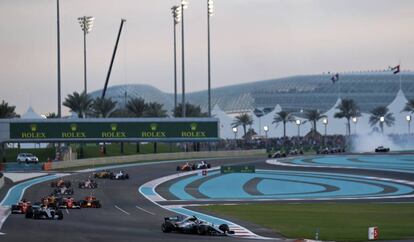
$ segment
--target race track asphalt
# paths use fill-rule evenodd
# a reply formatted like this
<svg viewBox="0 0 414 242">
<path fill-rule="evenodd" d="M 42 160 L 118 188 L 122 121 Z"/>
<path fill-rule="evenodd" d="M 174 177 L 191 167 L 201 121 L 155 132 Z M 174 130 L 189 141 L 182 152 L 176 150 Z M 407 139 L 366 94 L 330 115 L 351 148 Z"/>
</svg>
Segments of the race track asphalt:
<svg viewBox="0 0 414 242">
<path fill-rule="evenodd" d="M 93 191 L 95 196 L 101 201 L 103 207 L 99 209 L 87 208 L 76 210 L 64 210 L 64 219 L 60 221 L 39 220 L 25 219 L 23 215 L 10 215 L 0 231 L 6 235 L 0 235 L 0 241 L 28 241 L 32 242 L 57 241 L 61 242 L 112 241 L 169 241 L 173 242 L 184 241 L 212 241 L 216 240 L 231 241 L 240 241 L 240 239 L 228 237 L 188 235 L 171 233 L 167 235 L 161 231 L 160 227 L 164 217 L 176 215 L 154 204 L 142 196 L 138 191 L 139 186 L 150 180 L 175 173 L 177 163 L 165 163 L 125 168 L 130 176 L 130 180 L 98 180 L 98 189 L 90 190 L 77 189 L 76 184 L 81 180 L 86 178 L 91 173 L 83 174 L 75 174 L 64 178 L 71 180 L 75 188 L 74 198 L 80 199 L 88 195 Z M 41 197 L 48 195 L 53 191 L 49 182 L 42 182 L 27 189 L 23 197 L 31 201 L 39 201 Z M 235 159 L 216 160 L 209 162 L 213 165 L 264 161 L 264 158 L 233 158 Z"/>
<path fill-rule="evenodd" d="M 74 174 L 64 178 L 72 181 L 75 188 L 75 198 L 80 199 L 88 195 L 93 191 L 95 196 L 101 201 L 103 207 L 99 209 L 64 210 L 64 219 L 60 221 L 37 220 L 25 219 L 23 215 L 10 215 L 0 230 L 6 235 L 0 235 L 0 241 L 37 241 L 41 242 L 48 241 L 79 242 L 88 241 L 149 241 L 153 242 L 162 241 L 174 242 L 183 241 L 258 241 L 252 240 L 228 237 L 205 236 L 178 234 L 174 233 L 168 234 L 162 233 L 160 226 L 165 216 L 171 216 L 175 214 L 154 204 L 141 195 L 137 190 L 141 185 L 151 180 L 176 173 L 176 166 L 183 162 L 171 162 L 173 163 L 153 164 L 124 168 L 130 175 L 130 180 L 114 180 L 98 179 L 99 188 L 94 190 L 83 190 L 77 188 L 77 183 L 92 173 Z M 382 177 L 414 181 L 412 174 L 397 172 L 351 169 L 295 167 L 290 167 L 270 165 L 265 163 L 266 157 L 250 157 L 248 158 L 237 158 L 208 161 L 214 166 L 225 164 L 244 164 L 255 165 L 257 169 L 267 169 L 324 172 L 337 172 L 358 175 Z M 26 191 L 23 197 L 31 201 L 39 201 L 41 197 L 48 195 L 52 192 L 49 181 L 34 185 Z M 227 218 L 247 228 L 260 235 L 276 238 L 280 236 L 274 232 L 246 222 Z M 376 200 L 373 202 L 414 202 L 410 199 L 392 199 Z M 262 201 L 262 203 L 275 203 L 270 201 Z M 1 195 L 6 192 L 2 188 Z M 217 201 L 208 203 L 221 203 Z M 162 185 L 159 189 L 163 190 Z"/>
</svg>

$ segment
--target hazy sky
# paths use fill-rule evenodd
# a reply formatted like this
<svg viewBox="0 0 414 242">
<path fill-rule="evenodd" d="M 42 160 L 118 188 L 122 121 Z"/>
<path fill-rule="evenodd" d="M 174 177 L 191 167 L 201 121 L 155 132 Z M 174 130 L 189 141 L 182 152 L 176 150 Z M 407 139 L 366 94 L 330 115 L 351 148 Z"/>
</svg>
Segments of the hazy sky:
<svg viewBox="0 0 414 242">
<path fill-rule="evenodd" d="M 212 86 L 215 87 L 300 74 L 316 74 L 328 71 L 343 71 L 381 69 L 401 61 L 404 69 L 412 69 L 414 65 L 414 1 L 410 0 L 215 0 L 215 15 L 211 18 L 212 70 Z M 95 16 L 95 25 L 88 37 L 88 90 L 92 91 L 103 87 L 121 18 L 127 19 L 110 81 L 110 85 L 130 83 L 150 84 L 166 92 L 173 92 L 173 27 L 170 7 L 180 1 L 176 0 L 60 0 L 61 8 L 62 95 L 83 90 L 83 35 L 77 20 L 78 16 L 89 15 Z M 39 113 L 56 112 L 57 107 L 56 48 L 56 0 L 0 0 L 0 98 L 16 106 L 19 113 L 24 113 L 30 104 Z M 207 89 L 206 0 L 189 0 L 189 7 L 185 12 L 186 54 L 186 87 L 189 92 Z"/>
</svg>

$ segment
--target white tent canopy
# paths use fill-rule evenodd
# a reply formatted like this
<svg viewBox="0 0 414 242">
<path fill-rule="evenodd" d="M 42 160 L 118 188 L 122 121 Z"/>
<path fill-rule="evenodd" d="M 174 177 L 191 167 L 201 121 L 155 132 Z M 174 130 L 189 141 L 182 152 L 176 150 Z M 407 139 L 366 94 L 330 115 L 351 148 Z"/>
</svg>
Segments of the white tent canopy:
<svg viewBox="0 0 414 242">
<path fill-rule="evenodd" d="M 408 124 L 406 118 L 406 116 L 410 114 L 402 111 L 408 101 L 403 92 L 399 90 L 394 100 L 387 106 L 389 110 L 393 115 L 395 119 L 395 124 L 391 127 L 384 127 L 384 133 L 389 134 L 403 134 L 408 132 Z M 263 128 L 265 126 L 269 126 L 268 137 L 283 137 L 283 124 L 273 124 L 273 120 L 276 113 L 281 111 L 282 107 L 278 104 L 273 111 L 259 118 L 255 116 L 253 112 L 246 112 L 252 116 L 254 122 L 252 126 L 258 134 L 265 135 Z M 338 98 L 336 102 L 329 110 L 324 113 L 328 119 L 327 130 L 327 135 L 340 134 L 346 135 L 346 125 L 347 121 L 344 117 L 343 119 L 334 118 L 335 113 L 339 111 L 336 107 L 340 104 L 342 98 Z M 220 138 L 234 138 L 231 123 L 234 122 L 234 118 L 228 115 L 217 106 L 215 106 L 212 112 L 214 116 L 220 118 Z M 368 134 L 372 132 L 373 128 L 369 124 L 370 113 L 361 113 L 361 116 L 357 118 L 356 122 L 351 121 L 351 133 L 364 134 Z M 287 136 L 294 136 L 298 134 L 298 127 L 294 122 L 286 124 L 286 132 Z M 300 119 L 302 123 L 299 127 L 301 136 L 309 132 L 311 127 L 309 122 L 303 124 L 304 118 L 296 117 L 294 119 Z M 323 135 L 325 131 L 325 126 L 321 119 L 317 123 L 317 130 Z M 239 138 L 241 133 L 239 132 Z"/>
<path fill-rule="evenodd" d="M 27 111 L 23 114 L 21 115 L 21 119 L 42 119 L 45 118 L 35 112 L 33 108 L 31 107 L 29 107 Z"/>
</svg>

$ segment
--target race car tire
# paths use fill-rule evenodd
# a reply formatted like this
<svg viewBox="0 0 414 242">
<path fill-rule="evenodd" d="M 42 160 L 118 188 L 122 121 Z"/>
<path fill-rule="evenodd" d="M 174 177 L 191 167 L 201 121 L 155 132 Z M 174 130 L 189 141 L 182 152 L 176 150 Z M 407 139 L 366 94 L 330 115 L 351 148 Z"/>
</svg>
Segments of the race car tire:
<svg viewBox="0 0 414 242">
<path fill-rule="evenodd" d="M 56 212 L 57 217 L 58 215 L 58 220 L 62 220 L 63 218 L 63 212 L 60 210 Z"/>
<path fill-rule="evenodd" d="M 177 166 L 176 169 L 176 171 L 180 171 L 181 170 L 179 166 Z"/>
<path fill-rule="evenodd" d="M 40 215 L 39 212 L 35 211 L 33 214 L 33 219 L 40 219 Z"/>
<path fill-rule="evenodd" d="M 171 224 L 167 223 L 163 223 L 161 226 L 161 228 L 162 232 L 167 233 L 168 233 L 172 232 L 173 228 L 173 226 Z"/>
<path fill-rule="evenodd" d="M 210 169 L 211 168 L 211 164 L 207 164 L 207 168 Z"/>
<path fill-rule="evenodd" d="M 78 186 L 78 188 L 83 188 L 83 187 L 82 183 L 79 183 Z"/>
<path fill-rule="evenodd" d="M 198 225 L 197 232 L 199 235 L 206 235 L 208 232 L 208 227 L 204 225 L 200 225 L 199 227 Z"/>
<path fill-rule="evenodd" d="M 18 213 L 14 211 L 21 210 L 18 208 L 20 207 L 16 205 L 12 205 L 11 208 L 11 213 L 13 214 Z"/>
<path fill-rule="evenodd" d="M 102 206 L 100 202 L 96 201 L 98 202 L 95 202 L 95 208 L 101 208 L 101 206 Z"/>
<path fill-rule="evenodd" d="M 226 224 L 222 224 L 219 226 L 219 230 L 224 231 L 222 232 L 226 233 L 230 230 L 228 225 Z"/>
<path fill-rule="evenodd" d="M 25 218 L 33 218 L 33 209 L 31 208 L 27 210 L 25 216 Z"/>
</svg>

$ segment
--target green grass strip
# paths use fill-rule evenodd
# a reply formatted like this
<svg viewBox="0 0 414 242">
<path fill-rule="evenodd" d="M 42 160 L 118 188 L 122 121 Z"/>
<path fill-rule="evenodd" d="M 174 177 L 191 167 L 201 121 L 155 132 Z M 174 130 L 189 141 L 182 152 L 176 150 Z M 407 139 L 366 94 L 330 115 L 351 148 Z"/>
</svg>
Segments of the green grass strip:
<svg viewBox="0 0 414 242">
<path fill-rule="evenodd" d="M 323 240 L 346 241 L 368 241 L 368 227 L 374 226 L 378 226 L 379 230 L 379 238 L 384 240 L 409 239 L 414 239 L 414 203 L 395 203 L 391 204 L 371 203 L 339 203 L 319 203 L 317 204 L 260 204 L 238 205 L 218 205 L 199 208 L 217 214 L 252 222 L 256 224 L 273 230 L 289 238 L 302 238 L 315 239 L 315 231 L 319 230 L 319 239 Z"/>
</svg>

